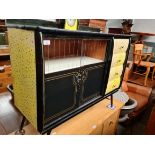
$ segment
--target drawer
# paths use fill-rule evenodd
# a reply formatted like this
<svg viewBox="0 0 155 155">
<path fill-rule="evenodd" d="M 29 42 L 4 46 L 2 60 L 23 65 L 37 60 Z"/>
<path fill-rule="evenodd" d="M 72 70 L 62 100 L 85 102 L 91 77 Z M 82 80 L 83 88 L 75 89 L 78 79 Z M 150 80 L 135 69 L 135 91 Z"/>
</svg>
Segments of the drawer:
<svg viewBox="0 0 155 155">
<path fill-rule="evenodd" d="M 103 125 L 103 121 L 105 120 L 104 115 L 103 109 L 106 108 L 106 104 L 97 104 L 95 105 L 72 118 L 52 130 L 51 134 L 58 135 L 102 135 Z"/>
<path fill-rule="evenodd" d="M 9 84 L 13 83 L 12 82 L 11 78 L 2 78 L 4 79 L 0 79 L 0 88 L 5 87 Z"/>
<path fill-rule="evenodd" d="M 103 122 L 102 121 L 98 121 L 97 123 L 92 124 L 91 129 L 89 135 L 102 135 L 103 126 Z"/>
<path fill-rule="evenodd" d="M 7 91 L 7 87 L 0 87 L 0 93 L 5 92 Z"/>
<path fill-rule="evenodd" d="M 1 60 L 0 62 L 0 66 L 9 65 L 11 64 L 10 60 Z"/>
<path fill-rule="evenodd" d="M 3 79 L 1 78 L 6 78 L 11 77 L 11 72 L 3 72 L 5 73 L 0 73 L 0 78 Z"/>
<path fill-rule="evenodd" d="M 0 72 L 0 79 L 5 78 L 11 77 L 11 72 L 12 74 L 11 69 L 11 67 L 4 67 L 4 68 L 3 72 Z"/>
<path fill-rule="evenodd" d="M 108 82 L 106 90 L 106 94 L 110 92 L 119 87 L 120 83 L 120 77 L 118 78 L 116 78 L 112 80 L 108 81 Z"/>
<path fill-rule="evenodd" d="M 128 47 L 129 43 L 129 39 L 114 39 L 114 48 L 113 53 L 116 53 L 125 52 L 125 54 Z"/>
<path fill-rule="evenodd" d="M 7 48 L 0 48 L 0 55 L 5 55 L 10 53 L 10 52 L 9 48 L 5 47 Z"/>
<path fill-rule="evenodd" d="M 126 57 L 126 53 L 116 53 L 118 54 L 113 54 L 112 60 L 111 67 L 121 65 L 124 63 Z"/>
<path fill-rule="evenodd" d="M 112 67 L 110 70 L 109 79 L 110 80 L 120 77 L 122 74 L 123 68 L 122 64 L 121 66 Z"/>
<path fill-rule="evenodd" d="M 120 110 L 117 111 L 112 115 L 104 121 L 103 126 L 102 134 L 105 135 L 114 135 L 115 134 L 118 121 L 120 112 Z"/>
</svg>

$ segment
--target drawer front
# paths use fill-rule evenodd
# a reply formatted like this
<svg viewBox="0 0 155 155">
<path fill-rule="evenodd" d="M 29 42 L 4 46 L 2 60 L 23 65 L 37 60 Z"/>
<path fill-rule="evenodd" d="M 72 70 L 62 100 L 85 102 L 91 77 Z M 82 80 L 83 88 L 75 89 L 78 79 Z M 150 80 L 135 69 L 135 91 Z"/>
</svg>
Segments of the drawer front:
<svg viewBox="0 0 155 155">
<path fill-rule="evenodd" d="M 0 87 L 0 93 L 8 91 L 7 90 L 7 88 L 5 87 Z"/>
<path fill-rule="evenodd" d="M 9 54 L 10 50 L 9 52 L 9 48 L 4 48 L 0 49 L 0 55 L 2 55 Z"/>
<path fill-rule="evenodd" d="M 128 47 L 129 43 L 129 39 L 114 39 L 114 48 L 113 53 L 118 53 L 122 52 L 126 53 L 126 51 Z"/>
<path fill-rule="evenodd" d="M 0 93 L 3 92 L 7 91 L 7 85 L 12 83 L 12 79 L 10 78 L 5 78 L 1 79 L 0 77 Z"/>
<path fill-rule="evenodd" d="M 111 62 L 111 67 L 121 65 L 124 63 L 126 57 L 126 53 L 116 53 L 118 54 L 113 54 L 112 63 Z"/>
<path fill-rule="evenodd" d="M 12 82 L 11 78 L 2 78 L 4 79 L 0 79 L 0 87 L 4 87 L 7 86 L 7 85 L 12 83 Z"/>
<path fill-rule="evenodd" d="M 105 135 L 114 135 L 115 134 L 118 121 L 120 112 L 120 110 L 117 111 L 111 116 L 103 123 L 103 127 L 102 134 Z"/>
<path fill-rule="evenodd" d="M 122 74 L 123 68 L 122 64 L 121 66 L 112 67 L 110 71 L 109 78 L 109 80 L 116 79 L 114 78 L 119 78 Z"/>
<path fill-rule="evenodd" d="M 101 120 L 95 123 L 91 126 L 91 130 L 89 134 L 90 135 L 102 135 L 103 126 L 103 122 Z"/>
<path fill-rule="evenodd" d="M 8 72 L 0 73 L 0 79 L 7 78 L 9 78 L 10 77 L 11 79 L 11 71 L 6 71 Z"/>
<path fill-rule="evenodd" d="M 116 78 L 112 80 L 108 81 L 107 89 L 106 90 L 106 94 L 114 90 L 119 87 L 120 83 L 120 77 L 118 78 Z"/>
<path fill-rule="evenodd" d="M 11 67 L 3 67 L 3 69 L 0 73 L 0 78 L 4 78 L 2 77 L 6 78 L 4 77 L 10 77 L 11 75 L 11 70 L 12 72 Z"/>
<path fill-rule="evenodd" d="M 72 121 L 72 119 L 71 119 L 67 121 L 63 124 L 59 126 L 52 130 L 51 134 L 54 135 L 102 135 L 103 125 L 103 121 L 89 119 L 91 117 L 88 117 L 88 119 L 82 119 L 79 115 L 79 119 L 76 119 Z M 76 124 L 75 122 L 76 120 Z"/>
</svg>

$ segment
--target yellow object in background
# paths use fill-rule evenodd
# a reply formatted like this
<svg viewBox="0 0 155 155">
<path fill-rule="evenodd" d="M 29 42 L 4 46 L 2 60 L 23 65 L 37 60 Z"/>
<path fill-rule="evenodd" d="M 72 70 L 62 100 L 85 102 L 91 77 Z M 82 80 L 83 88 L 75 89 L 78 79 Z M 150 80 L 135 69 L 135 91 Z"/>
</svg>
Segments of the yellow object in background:
<svg viewBox="0 0 155 155">
<path fill-rule="evenodd" d="M 78 20 L 76 19 L 66 19 L 65 22 L 65 29 L 70 30 L 77 30 L 78 22 Z"/>
</svg>

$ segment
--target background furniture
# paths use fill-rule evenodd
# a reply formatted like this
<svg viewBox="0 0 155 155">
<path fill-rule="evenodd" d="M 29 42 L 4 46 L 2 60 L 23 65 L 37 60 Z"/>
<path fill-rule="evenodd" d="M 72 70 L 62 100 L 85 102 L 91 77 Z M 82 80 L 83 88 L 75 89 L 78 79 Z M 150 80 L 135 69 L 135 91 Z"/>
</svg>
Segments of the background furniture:
<svg viewBox="0 0 155 155">
<path fill-rule="evenodd" d="M 82 29 L 80 28 L 85 28 L 85 30 L 87 26 L 88 27 L 98 29 L 103 32 L 105 32 L 107 20 L 103 19 L 79 19 L 79 28 Z"/>
<path fill-rule="evenodd" d="M 138 36 L 138 37 L 136 41 L 135 42 L 135 43 L 139 43 L 139 44 L 143 43 L 143 37 L 146 36 L 155 36 L 155 34 L 151 33 L 139 32 L 131 32 L 131 34 L 139 35 Z"/>
<path fill-rule="evenodd" d="M 0 76 L 0 93 L 3 92 L 7 91 L 7 85 L 12 83 L 11 73 L 10 58 L 10 50 L 8 45 L 7 28 L 6 24 L 6 20 L 0 19 L 0 69 L 1 67 Z"/>
<path fill-rule="evenodd" d="M 1 67 L 0 72 L 0 93 L 3 92 L 7 91 L 7 85 L 12 83 L 11 72 L 10 57 L 10 50 L 8 46 L 0 46 L 0 69 Z"/>
<path fill-rule="evenodd" d="M 115 92 L 120 88 L 124 71 L 126 64 L 130 41 L 130 36 L 126 35 L 116 35 L 116 36 L 108 34 L 76 31 L 69 31 L 42 27 L 26 26 L 18 25 L 14 26 L 10 25 L 8 29 L 9 38 L 9 42 L 11 50 L 11 63 L 13 71 L 13 88 L 15 104 L 17 107 L 23 114 L 33 125 L 40 133 L 48 132 L 53 128 L 103 99 Z"/>
<path fill-rule="evenodd" d="M 133 58 L 133 62 L 136 66 L 136 68 L 134 72 L 133 73 L 141 75 L 144 75 L 145 77 L 144 82 L 144 86 L 146 86 L 148 76 L 150 72 L 150 68 L 152 67 L 153 68 L 152 79 L 153 81 L 153 77 L 155 70 L 155 63 L 154 63 L 147 61 L 143 61 L 143 59 L 144 59 L 148 56 L 146 55 L 150 55 L 150 58 L 146 58 L 149 60 L 151 58 L 151 54 L 149 53 L 144 53 L 142 52 L 143 50 L 144 45 L 142 44 L 134 44 Z M 145 67 L 146 69 L 147 70 L 143 73 L 139 72 L 139 68 L 138 70 L 139 67 Z"/>
<path fill-rule="evenodd" d="M 12 82 L 11 71 L 11 67 L 9 66 L 3 66 L 5 67 L 0 67 L 1 68 L 0 71 L 0 93 L 7 91 L 7 87 L 9 83 L 10 85 Z"/>
<path fill-rule="evenodd" d="M 153 105 L 150 106 L 148 111 L 149 113 L 149 116 L 148 114 L 148 113 L 147 113 L 146 113 L 148 117 L 146 125 L 145 134 L 148 135 L 155 135 L 155 109 L 154 100 L 153 98 L 153 103 L 150 103 Z"/>
<path fill-rule="evenodd" d="M 67 121 L 57 127 L 52 130 L 51 134 L 64 135 L 112 135 L 116 133 L 116 131 L 120 110 L 123 105 L 122 103 L 116 100 L 114 100 L 114 106 L 117 107 L 113 110 L 107 108 L 108 104 L 110 104 L 110 100 L 106 99 L 102 100 L 102 101 L 91 107 L 79 114 Z"/>
<path fill-rule="evenodd" d="M 7 31 L 6 22 L 6 20 L 2 19 L 0 19 L 0 32 L 4 32 Z"/>
<path fill-rule="evenodd" d="M 120 34 L 124 33 L 123 32 L 122 28 L 109 28 L 108 34 L 109 33 Z"/>
<path fill-rule="evenodd" d="M 128 81 L 128 77 L 130 73 L 130 69 L 128 68 L 126 68 L 122 84 L 122 89 L 127 93 L 129 97 L 135 99 L 137 101 L 137 105 L 133 112 L 129 114 L 130 119 L 131 119 L 139 115 L 146 107 L 148 103 L 149 98 L 152 91 L 152 88 L 150 88 L 146 87 L 131 83 L 127 82 Z"/>
</svg>

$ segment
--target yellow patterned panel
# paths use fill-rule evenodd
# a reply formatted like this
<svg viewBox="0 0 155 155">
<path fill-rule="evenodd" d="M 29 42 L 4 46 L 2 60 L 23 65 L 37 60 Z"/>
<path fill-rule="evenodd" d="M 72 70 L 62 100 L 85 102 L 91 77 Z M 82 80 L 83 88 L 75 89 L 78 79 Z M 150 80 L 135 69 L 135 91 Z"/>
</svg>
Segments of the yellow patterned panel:
<svg viewBox="0 0 155 155">
<path fill-rule="evenodd" d="M 126 57 L 126 53 L 120 52 L 122 53 L 113 54 L 112 60 L 111 67 L 121 65 L 123 65 L 124 62 Z"/>
<path fill-rule="evenodd" d="M 106 94 L 114 90 L 119 87 L 120 83 L 120 77 L 116 78 L 110 81 L 108 81 L 106 92 Z"/>
<path fill-rule="evenodd" d="M 119 65 L 121 66 L 112 67 L 110 71 L 109 78 L 109 80 L 113 80 L 112 79 L 120 77 L 122 74 L 123 69 L 123 65 Z"/>
<path fill-rule="evenodd" d="M 128 47 L 129 43 L 129 39 L 114 39 L 114 48 L 113 52 L 116 53 L 125 52 L 125 54 Z"/>
<path fill-rule="evenodd" d="M 16 107 L 20 110 L 23 115 L 37 128 L 37 107 L 36 102 L 37 104 L 36 91 L 36 76 L 35 55 L 35 51 L 34 32 L 30 31 L 12 28 L 8 28 L 8 31 L 9 45 L 11 49 L 10 56 L 11 54 L 11 62 L 12 68 L 13 82 L 15 102 Z"/>
<path fill-rule="evenodd" d="M 110 72 L 107 86 L 106 90 L 106 94 L 110 92 L 119 87 L 120 83 L 120 79 L 122 74 L 123 69 L 123 65 L 126 57 L 126 53 L 129 43 L 129 39 L 114 39 L 114 44 L 113 55 L 112 59 Z"/>
</svg>

